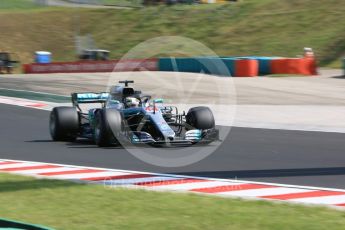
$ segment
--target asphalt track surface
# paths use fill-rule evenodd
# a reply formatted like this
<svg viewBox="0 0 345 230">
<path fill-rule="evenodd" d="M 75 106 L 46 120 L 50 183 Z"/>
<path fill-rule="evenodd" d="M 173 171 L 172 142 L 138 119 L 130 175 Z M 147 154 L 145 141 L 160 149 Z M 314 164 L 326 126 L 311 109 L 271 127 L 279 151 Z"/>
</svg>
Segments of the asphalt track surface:
<svg viewBox="0 0 345 230">
<path fill-rule="evenodd" d="M 222 144 L 213 154 L 202 160 L 191 165 L 177 168 L 170 168 L 154 166 L 143 162 L 121 148 L 99 148 L 86 141 L 81 140 L 75 143 L 51 142 L 48 129 L 48 111 L 39 110 L 0 104 L 0 127 L 1 131 L 0 140 L 0 158 L 9 159 L 47 162 L 119 169 L 180 174 L 221 178 L 235 178 L 248 180 L 310 186 L 315 186 L 345 189 L 345 134 L 261 129 L 245 128 L 233 128 Z"/>
</svg>

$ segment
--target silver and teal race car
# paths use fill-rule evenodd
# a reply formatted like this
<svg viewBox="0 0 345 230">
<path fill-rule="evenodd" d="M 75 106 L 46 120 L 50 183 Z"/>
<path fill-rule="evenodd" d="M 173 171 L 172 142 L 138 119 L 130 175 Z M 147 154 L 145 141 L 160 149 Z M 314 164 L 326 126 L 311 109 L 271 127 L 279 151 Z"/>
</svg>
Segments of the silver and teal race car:
<svg viewBox="0 0 345 230">
<path fill-rule="evenodd" d="M 111 88 L 110 92 L 102 93 L 72 93 L 72 107 L 56 107 L 51 111 L 49 125 L 51 137 L 55 141 L 74 141 L 78 138 L 87 138 L 93 140 L 98 146 L 102 147 L 114 145 L 139 144 L 162 145 L 166 146 L 181 145 L 189 145 L 197 143 L 203 143 L 207 144 L 219 139 L 219 132 L 216 128 L 213 113 L 209 108 L 203 106 L 190 108 L 188 112 L 179 113 L 178 107 L 165 105 L 163 99 L 152 99 L 150 95 L 145 95 L 128 85 L 135 82 L 126 80 Z M 100 106 L 83 111 L 80 104 L 91 104 L 100 102 Z"/>
</svg>

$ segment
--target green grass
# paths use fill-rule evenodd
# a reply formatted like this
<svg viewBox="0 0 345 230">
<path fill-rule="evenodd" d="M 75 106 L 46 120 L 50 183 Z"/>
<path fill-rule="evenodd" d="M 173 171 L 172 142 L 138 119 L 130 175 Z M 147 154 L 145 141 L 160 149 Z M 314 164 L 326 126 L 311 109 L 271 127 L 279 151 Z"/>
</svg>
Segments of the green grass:
<svg viewBox="0 0 345 230">
<path fill-rule="evenodd" d="M 1 96 L 12 97 L 23 98 L 31 100 L 37 100 L 49 102 L 60 103 L 66 103 L 71 102 L 71 97 L 69 96 L 58 95 L 46 93 L 35 92 L 18 90 L 10 89 L 6 89 L 0 88 L 0 94 Z"/>
<path fill-rule="evenodd" d="M 25 9 L 25 10 L 29 9 L 33 9 L 42 8 L 42 6 L 35 4 L 34 0 L 1 0 L 0 3 L 0 10 L 12 10 Z"/>
<path fill-rule="evenodd" d="M 237 199 L 231 199 L 185 194 L 161 193 L 138 190 L 112 189 L 101 186 L 77 184 L 64 181 L 46 180 L 39 180 L 28 177 L 0 174 L 0 214 L 2 218 L 8 218 L 27 222 L 40 224 L 60 229 L 151 229 L 227 229 L 240 230 L 264 229 L 271 230 L 311 229 L 315 230 L 320 229 L 342 229 L 345 225 L 345 212 L 317 207 L 308 207 L 286 204 L 279 204 L 261 201 L 245 201 Z"/>
<path fill-rule="evenodd" d="M 142 1 L 140 0 L 98 0 L 98 3 L 106 5 L 124 6 L 135 7 L 142 7 Z"/>
<path fill-rule="evenodd" d="M 95 40 L 97 47 L 110 50 L 112 58 L 120 58 L 136 45 L 146 40 L 160 36 L 182 36 L 194 39 L 204 44 L 221 56 L 252 55 L 294 56 L 302 54 L 303 47 L 313 47 L 322 66 L 340 67 L 340 59 L 345 53 L 345 1 L 335 0 L 320 0 L 316 2 L 312 0 L 292 0 L 288 1 L 274 0 L 245 0 L 237 3 L 222 4 L 186 5 L 148 7 L 128 10 L 114 9 L 87 9 L 45 8 L 38 11 L 27 11 L 9 12 L 5 10 L 0 10 L 0 19 L 3 29 L 0 35 L 0 49 L 9 50 L 19 54 L 21 61 L 26 62 L 32 61 L 32 53 L 36 50 L 47 50 L 52 51 L 54 60 L 75 60 L 74 37 L 77 30 L 82 35 L 91 34 Z M 180 50 L 183 45 L 175 47 Z"/>
</svg>

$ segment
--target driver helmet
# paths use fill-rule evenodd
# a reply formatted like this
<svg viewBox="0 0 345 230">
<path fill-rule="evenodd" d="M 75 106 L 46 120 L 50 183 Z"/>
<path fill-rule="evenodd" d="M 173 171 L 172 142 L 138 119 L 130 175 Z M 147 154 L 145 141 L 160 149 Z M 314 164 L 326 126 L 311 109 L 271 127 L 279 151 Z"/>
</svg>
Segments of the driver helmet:
<svg viewBox="0 0 345 230">
<path fill-rule="evenodd" d="M 128 97 L 127 99 L 126 97 L 126 105 L 128 108 L 132 108 L 139 107 L 140 101 L 136 98 L 132 97 Z"/>
</svg>

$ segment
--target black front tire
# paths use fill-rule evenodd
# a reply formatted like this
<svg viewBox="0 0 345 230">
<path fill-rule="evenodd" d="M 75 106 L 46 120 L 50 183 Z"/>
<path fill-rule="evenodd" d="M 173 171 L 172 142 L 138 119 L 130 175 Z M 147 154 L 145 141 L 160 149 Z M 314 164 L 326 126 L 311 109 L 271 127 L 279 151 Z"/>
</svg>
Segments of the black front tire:
<svg viewBox="0 0 345 230">
<path fill-rule="evenodd" d="M 79 130 L 79 116 L 78 112 L 75 107 L 56 107 L 51 111 L 50 116 L 49 127 L 51 136 L 54 141 L 74 141 L 77 137 Z"/>
<path fill-rule="evenodd" d="M 96 144 L 100 147 L 107 147 L 113 145 L 119 145 L 118 139 L 117 138 L 119 135 L 122 129 L 122 118 L 121 114 L 118 110 L 112 109 L 100 109 L 96 114 L 95 120 L 94 135 L 94 140 Z"/>
<path fill-rule="evenodd" d="M 214 117 L 212 112 L 208 107 L 200 106 L 198 107 L 194 107 L 189 110 L 186 116 L 186 122 L 190 128 L 198 129 L 203 130 L 214 129 L 215 127 L 215 122 Z"/>
</svg>

